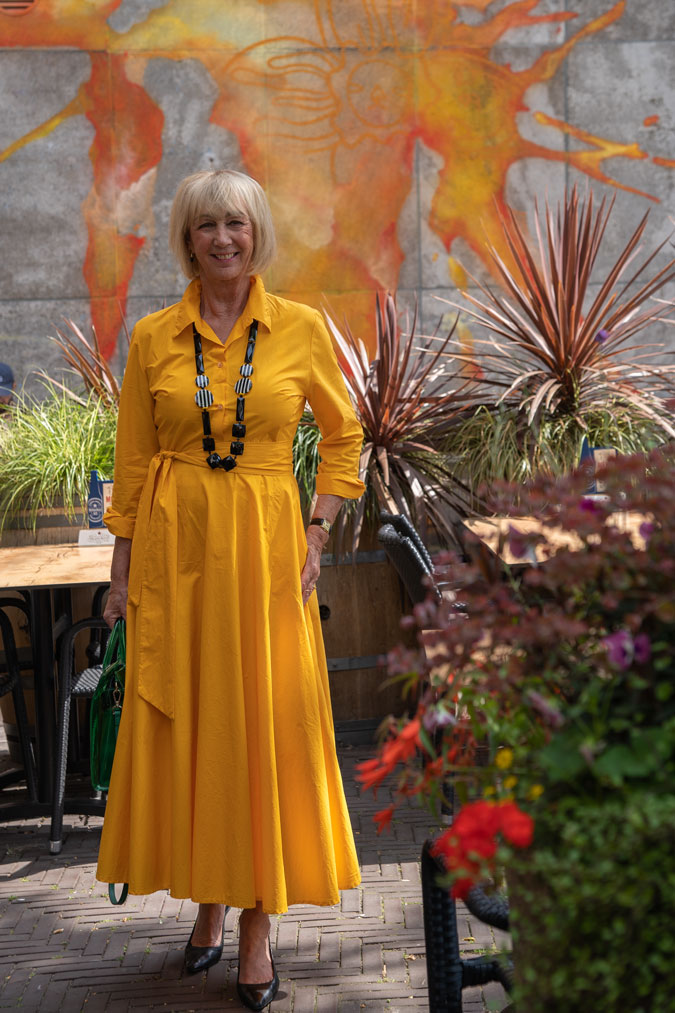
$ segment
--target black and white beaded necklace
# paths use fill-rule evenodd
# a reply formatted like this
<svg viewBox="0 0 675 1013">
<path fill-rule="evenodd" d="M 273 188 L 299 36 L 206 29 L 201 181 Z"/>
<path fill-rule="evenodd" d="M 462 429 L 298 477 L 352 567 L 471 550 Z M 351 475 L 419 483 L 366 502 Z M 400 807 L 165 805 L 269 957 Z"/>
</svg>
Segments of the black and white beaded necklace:
<svg viewBox="0 0 675 1013">
<path fill-rule="evenodd" d="M 212 469 L 221 468 L 228 472 L 237 466 L 237 457 L 244 453 L 244 439 L 246 432 L 246 426 L 244 422 L 245 410 L 245 396 L 251 391 L 253 368 L 252 361 L 257 338 L 258 322 L 254 319 L 250 325 L 244 362 L 240 368 L 240 377 L 235 384 L 234 389 L 237 394 L 235 420 L 232 426 L 232 440 L 229 454 L 222 459 L 215 451 L 215 442 L 211 434 L 209 409 L 213 404 L 213 393 L 207 389 L 210 380 L 204 371 L 201 337 L 193 322 L 193 336 L 197 374 L 195 382 L 198 388 L 195 398 L 195 402 L 201 410 L 203 429 L 203 448 L 207 453 L 207 462 Z"/>
</svg>

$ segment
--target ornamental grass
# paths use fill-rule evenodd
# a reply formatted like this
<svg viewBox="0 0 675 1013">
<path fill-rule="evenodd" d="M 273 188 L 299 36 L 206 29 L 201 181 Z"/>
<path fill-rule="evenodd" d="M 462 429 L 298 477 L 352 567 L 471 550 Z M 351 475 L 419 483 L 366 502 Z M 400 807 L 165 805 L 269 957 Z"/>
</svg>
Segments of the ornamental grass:
<svg viewBox="0 0 675 1013">
<path fill-rule="evenodd" d="M 64 513 L 73 519 L 80 504 L 86 503 L 91 469 L 96 468 L 104 478 L 112 478 L 117 417 L 116 409 L 101 402 L 94 393 L 74 401 L 71 394 L 45 381 L 46 397 L 42 401 L 23 394 L 9 409 L 2 427 L 0 462 L 0 531 L 9 519 L 23 512 L 29 525 L 35 526 L 39 510 L 62 502 Z"/>
</svg>

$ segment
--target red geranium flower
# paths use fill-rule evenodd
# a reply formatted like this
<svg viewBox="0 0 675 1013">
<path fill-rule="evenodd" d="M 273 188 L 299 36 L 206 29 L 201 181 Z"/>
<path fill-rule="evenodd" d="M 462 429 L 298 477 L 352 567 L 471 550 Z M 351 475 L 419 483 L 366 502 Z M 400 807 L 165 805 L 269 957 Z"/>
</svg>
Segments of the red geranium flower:
<svg viewBox="0 0 675 1013">
<path fill-rule="evenodd" d="M 516 804 L 512 802 L 501 803 L 501 829 L 505 839 L 515 846 L 522 848 L 529 847 L 533 840 L 534 822 L 530 816 L 518 808 Z"/>
</svg>

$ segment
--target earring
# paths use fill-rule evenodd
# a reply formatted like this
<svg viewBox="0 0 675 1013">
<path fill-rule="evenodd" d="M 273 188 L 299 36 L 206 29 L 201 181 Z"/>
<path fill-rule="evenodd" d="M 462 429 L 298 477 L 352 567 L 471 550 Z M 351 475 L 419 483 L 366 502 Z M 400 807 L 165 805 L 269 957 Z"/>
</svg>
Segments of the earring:
<svg viewBox="0 0 675 1013">
<path fill-rule="evenodd" d="M 189 256 L 190 261 L 193 262 L 195 258 L 194 257 L 194 252 L 192 251 L 190 251 Z"/>
</svg>

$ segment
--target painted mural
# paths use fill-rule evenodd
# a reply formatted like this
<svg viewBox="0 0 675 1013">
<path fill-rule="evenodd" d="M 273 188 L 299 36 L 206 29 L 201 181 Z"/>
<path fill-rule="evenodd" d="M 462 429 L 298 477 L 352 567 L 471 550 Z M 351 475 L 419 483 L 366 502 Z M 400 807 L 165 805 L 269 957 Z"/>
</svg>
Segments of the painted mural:
<svg viewBox="0 0 675 1013">
<path fill-rule="evenodd" d="M 483 248 L 482 224 L 496 237 L 498 210 L 504 206 L 507 171 L 516 161 L 531 157 L 570 164 L 590 178 L 621 187 L 606 166 L 607 159 L 651 159 L 638 145 L 593 135 L 532 109 L 536 121 L 583 143 L 576 151 L 556 150 L 526 140 L 518 129 L 517 115 L 527 110 L 526 94 L 533 84 L 550 81 L 576 45 L 623 17 L 625 2 L 612 3 L 593 21 L 574 31 L 574 10 L 537 13 L 538 0 L 513 0 L 491 15 L 489 0 L 428 0 L 236 0 L 147 0 L 134 6 L 143 13 L 129 29 L 115 32 L 110 20 L 123 0 L 25 0 L 0 24 L 2 47 L 75 48 L 90 54 L 90 76 L 65 107 L 0 153 L 0 161 L 52 132 L 71 117 L 87 117 L 95 134 L 89 153 L 94 183 L 81 209 L 89 235 L 83 271 L 92 300 L 92 319 L 108 355 L 114 351 L 129 284 L 151 225 L 153 188 L 163 153 L 163 113 L 144 88 L 144 72 L 152 59 L 199 60 L 217 86 L 210 119 L 237 137 L 244 168 L 263 183 L 270 196 L 285 254 L 275 273 L 275 289 L 307 298 L 325 292 L 367 293 L 377 288 L 396 288 L 403 257 L 396 226 L 412 185 L 414 152 L 418 140 L 439 157 L 441 168 L 427 223 L 450 254 L 454 239 L 461 238 L 480 258 Z M 565 42 L 544 51 L 527 69 L 518 71 L 491 58 L 492 47 L 510 30 L 571 21 Z M 448 284 L 461 280 L 461 269 L 448 256 Z M 675 161 L 653 158 L 659 164 L 675 169 Z M 148 218 L 134 221 L 129 205 Z M 469 8 L 476 18 L 460 17 Z"/>
</svg>

